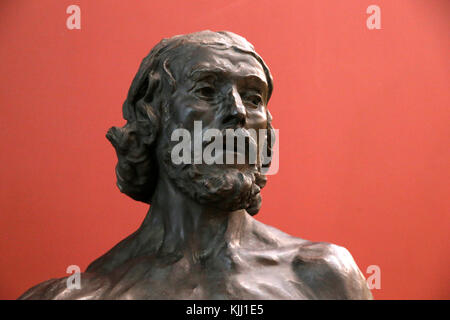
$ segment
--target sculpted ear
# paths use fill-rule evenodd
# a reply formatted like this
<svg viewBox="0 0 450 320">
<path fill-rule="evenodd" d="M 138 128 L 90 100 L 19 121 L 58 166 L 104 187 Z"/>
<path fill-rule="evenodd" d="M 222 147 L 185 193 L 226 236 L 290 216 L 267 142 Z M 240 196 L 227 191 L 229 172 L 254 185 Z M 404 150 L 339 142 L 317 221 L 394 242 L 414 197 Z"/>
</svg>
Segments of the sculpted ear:
<svg viewBox="0 0 450 320">
<path fill-rule="evenodd" d="M 123 106 L 123 116 L 127 120 L 127 124 L 123 127 L 112 127 L 108 132 L 106 136 L 117 150 L 125 154 L 132 145 L 141 144 L 149 146 L 153 143 L 159 130 L 159 111 L 152 106 L 159 104 L 154 99 L 155 93 L 159 93 L 160 85 L 160 80 L 158 75 L 153 73 L 145 77 L 140 78 L 137 74 L 130 88 L 128 96 Z M 131 133 L 133 136 L 132 143 L 128 140 Z"/>
<path fill-rule="evenodd" d="M 134 116 L 144 144 L 151 145 L 155 140 L 160 128 L 159 106 L 160 102 L 158 101 L 161 89 L 161 82 L 158 74 L 152 72 L 146 79 L 142 85 L 141 89 L 141 93 L 139 93 L 133 109 L 135 113 Z"/>
<path fill-rule="evenodd" d="M 159 83 L 159 77 L 154 74 L 151 70 L 155 69 L 153 56 L 151 53 L 143 59 L 140 65 L 139 69 L 134 78 L 130 86 L 128 93 L 127 98 L 123 105 L 123 117 L 128 121 L 136 121 L 136 104 L 144 97 L 150 95 L 151 97 L 155 87 L 155 80 Z"/>
</svg>

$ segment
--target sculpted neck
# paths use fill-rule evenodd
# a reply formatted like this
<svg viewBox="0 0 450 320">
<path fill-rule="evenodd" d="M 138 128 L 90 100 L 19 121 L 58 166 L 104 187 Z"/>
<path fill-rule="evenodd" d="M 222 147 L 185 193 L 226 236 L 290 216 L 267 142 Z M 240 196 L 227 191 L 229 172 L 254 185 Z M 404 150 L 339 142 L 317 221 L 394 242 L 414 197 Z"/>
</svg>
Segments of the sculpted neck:
<svg viewBox="0 0 450 320">
<path fill-rule="evenodd" d="M 247 221 L 250 217 L 245 210 L 231 211 L 223 211 L 199 204 L 177 189 L 165 175 L 159 177 L 158 185 L 155 191 L 150 211 L 141 228 L 141 232 L 150 233 L 154 236 L 158 233 L 158 254 L 164 256 L 190 257 L 194 262 L 218 255 L 225 248 L 229 245 L 238 245 Z"/>
</svg>

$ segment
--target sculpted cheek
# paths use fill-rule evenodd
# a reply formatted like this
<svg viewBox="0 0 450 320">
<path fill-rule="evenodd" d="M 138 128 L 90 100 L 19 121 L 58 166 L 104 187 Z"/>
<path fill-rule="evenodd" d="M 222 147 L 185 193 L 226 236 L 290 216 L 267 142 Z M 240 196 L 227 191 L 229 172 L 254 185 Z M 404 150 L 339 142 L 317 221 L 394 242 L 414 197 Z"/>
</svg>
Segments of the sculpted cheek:
<svg viewBox="0 0 450 320">
<path fill-rule="evenodd" d="M 204 101 L 200 101 L 188 94 L 175 94 L 170 104 L 171 121 L 176 123 L 181 124 L 187 129 L 193 128 L 194 121 L 201 121 L 206 124 L 214 118 L 211 106 Z"/>
<path fill-rule="evenodd" d="M 267 115 L 265 109 L 263 110 L 253 110 L 248 112 L 247 127 L 248 128 L 260 129 L 264 129 L 267 128 Z"/>
</svg>

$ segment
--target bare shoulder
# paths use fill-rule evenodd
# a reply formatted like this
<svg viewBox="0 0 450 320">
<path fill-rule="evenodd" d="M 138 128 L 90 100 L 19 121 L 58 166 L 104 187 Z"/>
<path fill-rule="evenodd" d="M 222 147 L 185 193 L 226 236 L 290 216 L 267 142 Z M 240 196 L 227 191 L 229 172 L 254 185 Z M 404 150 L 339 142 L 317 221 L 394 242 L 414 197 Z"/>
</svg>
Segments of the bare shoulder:
<svg viewBox="0 0 450 320">
<path fill-rule="evenodd" d="M 91 273 L 81 273 L 80 276 L 81 283 L 80 288 L 73 288 L 68 285 L 68 277 L 47 280 L 29 289 L 17 299 L 21 300 L 75 300 L 96 299 L 100 299 L 109 286 L 109 282 L 107 278 L 103 276 L 99 276 Z"/>
<path fill-rule="evenodd" d="M 372 299 L 372 295 L 367 286 L 366 280 L 350 253 L 346 248 L 334 244 L 323 242 L 314 242 L 306 241 L 301 244 L 292 261 L 293 269 L 300 280 L 310 288 L 314 298 L 321 299 Z"/>
<path fill-rule="evenodd" d="M 344 247 L 325 242 L 313 242 L 292 236 L 277 229 L 257 221 L 253 219 L 251 228 L 253 236 L 256 240 L 250 241 L 257 244 L 258 251 L 262 248 L 266 249 L 273 254 L 274 250 L 281 252 L 289 252 L 288 257 L 290 265 L 307 296 L 311 299 L 372 299 L 372 295 L 367 286 L 366 280 L 357 265 L 349 251 Z"/>
</svg>

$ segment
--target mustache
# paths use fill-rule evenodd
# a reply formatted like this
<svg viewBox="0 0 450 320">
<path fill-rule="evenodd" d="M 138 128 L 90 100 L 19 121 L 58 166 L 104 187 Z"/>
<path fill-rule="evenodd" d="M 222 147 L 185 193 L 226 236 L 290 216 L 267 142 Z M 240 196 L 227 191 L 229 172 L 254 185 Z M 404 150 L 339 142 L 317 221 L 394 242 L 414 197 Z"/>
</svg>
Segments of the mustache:
<svg viewBox="0 0 450 320">
<path fill-rule="evenodd" d="M 217 129 L 218 134 L 211 137 L 205 141 L 203 134 L 202 148 L 204 148 L 216 141 L 216 139 L 222 140 L 221 143 L 224 148 L 224 150 L 228 150 L 237 152 L 241 152 L 252 151 L 256 152 L 258 145 L 256 135 L 254 137 L 250 131 L 244 128 L 233 128 L 225 128 L 221 130 Z M 230 144 L 233 144 L 234 150 L 228 148 L 231 148 Z"/>
<path fill-rule="evenodd" d="M 197 164 L 216 165 L 249 166 L 254 166 L 260 168 L 262 164 L 262 153 L 264 146 L 260 145 L 261 141 L 265 141 L 261 135 L 266 133 L 260 131 L 265 129 L 261 129 L 257 130 L 252 128 L 248 129 L 240 127 L 236 128 L 224 127 L 220 129 L 212 127 L 199 128 L 198 124 L 194 124 L 194 130 L 189 130 L 180 126 L 174 129 L 170 135 L 170 139 L 166 140 L 165 147 L 161 146 L 160 150 L 164 152 L 166 157 L 171 157 L 173 164 L 184 167 L 187 165 Z"/>
</svg>

